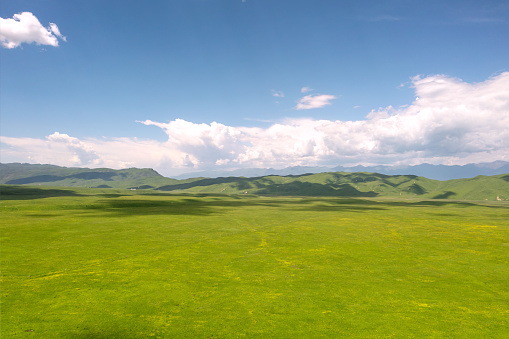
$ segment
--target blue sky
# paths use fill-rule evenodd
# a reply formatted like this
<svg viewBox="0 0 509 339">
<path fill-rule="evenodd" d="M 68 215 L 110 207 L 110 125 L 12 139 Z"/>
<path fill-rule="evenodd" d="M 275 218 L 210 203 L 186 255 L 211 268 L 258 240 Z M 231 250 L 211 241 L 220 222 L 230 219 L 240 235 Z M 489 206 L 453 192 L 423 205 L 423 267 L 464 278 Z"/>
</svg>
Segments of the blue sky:
<svg viewBox="0 0 509 339">
<path fill-rule="evenodd" d="M 203 169 L 253 167 L 283 167 L 294 165 L 401 164 L 432 163 L 458 164 L 509 159 L 506 130 L 508 129 L 509 5 L 507 1 L 406 1 L 258 0 L 75 1 L 5 1 L 0 6 L 1 26 L 3 47 L 0 52 L 2 162 L 28 162 L 91 167 L 152 167 L 168 175 Z M 15 20 L 13 15 L 30 12 L 59 45 L 26 41 L 13 48 L 5 47 L 20 31 L 8 31 Z M 50 29 L 50 22 L 58 26 L 60 37 Z M 487 98 L 502 98 L 496 105 Z M 419 93 L 425 97 L 418 105 Z M 407 131 L 414 129 L 410 140 Z"/>
</svg>

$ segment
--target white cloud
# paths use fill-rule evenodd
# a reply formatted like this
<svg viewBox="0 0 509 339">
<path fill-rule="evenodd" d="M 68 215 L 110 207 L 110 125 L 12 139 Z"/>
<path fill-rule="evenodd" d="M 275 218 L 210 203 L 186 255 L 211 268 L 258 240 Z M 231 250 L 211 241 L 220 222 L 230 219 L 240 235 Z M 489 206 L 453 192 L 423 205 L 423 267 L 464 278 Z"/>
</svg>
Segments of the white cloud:
<svg viewBox="0 0 509 339">
<path fill-rule="evenodd" d="M 320 108 L 331 104 L 330 101 L 336 98 L 335 96 L 331 95 L 322 95 L 318 94 L 316 95 L 311 95 L 305 96 L 299 100 L 298 104 L 295 108 L 298 110 L 307 109 Z"/>
<path fill-rule="evenodd" d="M 60 38 L 64 41 L 67 41 L 67 38 L 61 34 L 59 29 L 57 25 L 53 23 L 50 23 L 50 29 L 56 36 Z"/>
<path fill-rule="evenodd" d="M 313 89 L 309 87 L 302 87 L 301 89 L 301 93 L 306 93 L 312 91 Z"/>
<path fill-rule="evenodd" d="M 44 139 L 2 137 L 2 162 L 21 162 L 51 164 L 63 166 L 85 166 L 94 168 L 99 167 L 117 168 L 138 167 L 148 167 L 157 169 L 172 168 L 188 171 L 192 166 L 188 160 L 189 156 L 168 144 L 153 140 L 142 140 L 135 138 L 89 138 L 82 140 L 58 133 L 53 134 Z M 88 152 L 88 157 L 81 154 Z"/>
<path fill-rule="evenodd" d="M 98 164 L 99 157 L 93 149 L 93 145 L 81 142 L 79 139 L 70 136 L 66 134 L 62 134 L 58 132 L 56 132 L 51 135 L 47 137 L 51 144 L 56 144 L 58 143 L 63 145 L 72 153 L 72 157 L 70 159 L 73 163 L 77 165 L 81 165 Z"/>
<path fill-rule="evenodd" d="M 272 90 L 272 95 L 275 97 L 285 97 L 284 93 L 280 91 L 278 91 Z"/>
<path fill-rule="evenodd" d="M 58 46 L 58 38 L 59 38 L 66 42 L 66 38 L 61 34 L 57 25 L 51 22 L 48 28 L 43 27 L 37 18 L 30 12 L 24 12 L 19 14 L 15 14 L 12 18 L 0 18 L 0 41 L 4 47 L 10 49 L 18 47 L 23 43 L 35 43 L 39 45 L 43 45 Z"/>
<path fill-rule="evenodd" d="M 2 137 L 2 143 L 8 147 L 2 147 L 2 156 L 3 160 L 8 159 L 15 162 L 48 163 L 69 166 L 96 166 L 101 164 L 101 159 L 94 149 L 95 145 L 91 142 L 83 142 L 66 134 L 61 134 L 56 132 L 44 139 L 20 138 Z"/>
<path fill-rule="evenodd" d="M 177 119 L 168 123 L 160 123 L 147 120 L 140 123 L 147 125 L 153 125 L 162 128 L 168 136 L 167 147 L 172 150 L 172 161 L 179 164 L 183 164 L 197 168 L 204 165 L 209 165 L 221 160 L 220 163 L 226 163 L 227 160 L 234 160 L 234 156 L 242 151 L 244 145 L 241 136 L 242 132 L 239 128 L 227 126 L 219 123 L 214 122 L 209 125 L 205 124 L 195 124 L 181 119 Z"/>
<path fill-rule="evenodd" d="M 85 165 L 95 167 L 101 166 L 114 168 L 131 167 L 152 167 L 166 175 L 173 175 L 194 170 L 209 169 L 219 166 L 226 168 L 253 167 L 270 167 L 279 168 L 298 165 L 323 165 L 388 164 L 399 165 L 424 163 L 458 165 L 499 160 L 509 160 L 509 72 L 505 72 L 483 82 L 471 84 L 442 75 L 412 78 L 412 84 L 419 99 L 407 106 L 396 108 L 390 106 L 371 111 L 364 120 L 356 121 L 298 119 L 275 123 L 266 128 L 228 126 L 221 123 L 197 124 L 180 119 L 164 123 L 147 120 L 141 123 L 160 127 L 168 136 L 168 140 L 164 142 L 131 138 L 78 139 L 65 134 L 55 133 L 44 139 L 2 137 L 2 162 L 14 162 L 50 163 L 67 166 Z"/>
</svg>

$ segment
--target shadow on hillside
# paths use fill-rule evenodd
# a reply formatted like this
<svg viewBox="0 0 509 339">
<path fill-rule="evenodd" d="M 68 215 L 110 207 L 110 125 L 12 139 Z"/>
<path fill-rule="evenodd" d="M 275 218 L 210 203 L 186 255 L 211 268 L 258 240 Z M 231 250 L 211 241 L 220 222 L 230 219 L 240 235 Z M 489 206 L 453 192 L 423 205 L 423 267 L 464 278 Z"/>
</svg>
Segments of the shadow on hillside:
<svg viewBox="0 0 509 339">
<path fill-rule="evenodd" d="M 187 183 L 168 185 L 163 186 L 156 188 L 156 190 L 167 191 L 182 190 L 200 186 L 207 186 L 217 184 L 237 182 L 237 181 L 241 183 L 245 182 L 249 179 L 245 179 L 237 177 L 222 177 L 218 178 L 210 178 L 202 179 Z"/>
<path fill-rule="evenodd" d="M 137 195 L 141 196 L 170 197 L 178 197 L 203 198 L 207 197 L 221 199 L 227 198 L 230 199 L 244 199 L 247 197 L 259 197 L 256 195 L 233 194 L 211 193 L 188 193 L 184 192 L 172 193 L 167 193 L 155 191 L 153 193 L 149 192 L 137 193 Z"/>
<path fill-rule="evenodd" d="M 422 187 L 422 186 L 415 183 L 408 187 L 408 191 L 417 195 L 422 195 L 428 192 Z"/>
<path fill-rule="evenodd" d="M 101 179 L 107 181 L 113 181 L 112 177 L 119 175 L 114 172 L 101 172 L 91 172 L 79 173 L 66 176 L 48 175 L 40 175 L 23 178 L 11 180 L 5 183 L 7 184 L 20 185 L 35 183 L 50 182 L 54 182 L 61 181 L 67 179 L 77 179 L 88 180 Z"/>
<path fill-rule="evenodd" d="M 2 185 L 0 188 L 0 200 L 28 200 L 45 198 L 52 197 L 75 196 L 84 196 L 73 191 L 68 189 L 42 189 L 31 187 L 14 186 Z"/>
<path fill-rule="evenodd" d="M 433 197 L 433 199 L 447 199 L 451 197 L 451 196 L 458 195 L 454 192 L 450 191 L 446 191 L 446 192 L 439 194 Z"/>
<path fill-rule="evenodd" d="M 235 189 L 259 195 L 276 196 L 305 196 L 328 197 L 376 197 L 378 194 L 374 192 L 362 192 L 353 187 L 351 184 L 340 184 L 329 182 L 326 184 L 315 183 L 296 181 L 280 184 L 275 183 L 265 178 L 251 178 L 225 177 L 223 178 L 207 179 L 203 179 L 187 183 L 167 185 L 157 188 L 160 191 L 171 191 L 189 189 L 194 187 L 215 185 L 226 183 L 232 184 Z"/>
<path fill-rule="evenodd" d="M 349 184 L 324 184 L 304 182 L 295 181 L 290 183 L 280 184 L 272 184 L 260 189 L 257 193 L 261 195 L 293 196 L 305 196 L 328 197 L 376 197 L 378 194 L 374 192 L 361 192 Z"/>
<path fill-rule="evenodd" d="M 364 173 L 360 172 L 344 173 L 334 173 L 329 173 L 335 180 L 328 179 L 326 183 L 331 184 L 338 182 L 342 180 L 349 180 L 354 183 L 365 183 L 379 181 L 389 186 L 396 187 L 400 186 L 408 182 L 416 180 L 419 176 L 411 175 L 388 175 L 377 173 Z M 392 182 L 388 179 L 398 178 L 399 182 Z"/>
</svg>

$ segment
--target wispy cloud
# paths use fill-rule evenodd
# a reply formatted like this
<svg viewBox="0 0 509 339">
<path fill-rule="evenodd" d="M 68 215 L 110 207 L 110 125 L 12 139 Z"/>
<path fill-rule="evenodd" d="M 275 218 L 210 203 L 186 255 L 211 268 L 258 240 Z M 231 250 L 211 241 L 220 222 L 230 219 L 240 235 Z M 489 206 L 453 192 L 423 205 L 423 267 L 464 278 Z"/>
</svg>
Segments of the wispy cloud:
<svg viewBox="0 0 509 339">
<path fill-rule="evenodd" d="M 330 101 L 337 98 L 333 95 L 322 95 L 319 94 L 315 95 L 311 95 L 305 96 L 299 100 L 297 106 L 295 107 L 297 110 L 308 109 L 320 108 L 331 104 Z"/>
<path fill-rule="evenodd" d="M 0 41 L 3 47 L 10 49 L 18 47 L 23 43 L 35 43 L 40 45 L 59 46 L 58 38 L 59 38 L 66 42 L 66 38 L 61 34 L 57 25 L 51 22 L 48 27 L 43 27 L 37 18 L 30 12 L 24 12 L 19 14 L 15 14 L 12 18 L 5 19 L 0 17 Z"/>
<path fill-rule="evenodd" d="M 217 122 L 198 124 L 179 119 L 168 122 L 157 122 L 146 120 L 140 123 L 159 127 L 167 134 L 168 140 L 164 142 L 132 138 L 78 139 L 62 133 L 55 133 L 44 139 L 2 137 L 2 162 L 15 162 L 50 163 L 67 166 L 86 165 L 92 167 L 151 167 L 168 176 L 199 169 L 253 167 L 272 167 L 277 168 L 300 165 L 375 164 L 405 164 L 434 163 L 461 164 L 509 160 L 509 72 L 505 72 L 479 83 L 469 83 L 443 75 L 412 77 L 412 86 L 418 99 L 404 107 L 395 108 L 391 106 L 370 111 L 365 120 L 356 121 L 297 119 L 272 124 L 266 128 L 228 126 Z"/>
<path fill-rule="evenodd" d="M 301 93 L 306 93 L 312 91 L 313 89 L 309 87 L 302 87 L 301 89 Z"/>
<path fill-rule="evenodd" d="M 54 35 L 60 38 L 65 42 L 67 41 L 67 38 L 61 34 L 59 29 L 57 25 L 51 22 L 49 27 L 52 33 L 53 31 Z"/>
<path fill-rule="evenodd" d="M 277 97 L 285 97 L 284 93 L 280 91 L 278 91 L 272 90 L 272 96 Z"/>
</svg>

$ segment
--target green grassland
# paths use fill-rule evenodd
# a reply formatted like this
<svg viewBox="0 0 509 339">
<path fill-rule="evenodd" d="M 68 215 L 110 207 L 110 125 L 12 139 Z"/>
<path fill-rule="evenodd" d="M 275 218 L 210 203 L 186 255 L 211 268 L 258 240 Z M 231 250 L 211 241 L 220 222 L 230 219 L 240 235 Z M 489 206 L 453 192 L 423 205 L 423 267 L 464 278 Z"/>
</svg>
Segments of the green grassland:
<svg viewBox="0 0 509 339">
<path fill-rule="evenodd" d="M 105 169 L 68 168 L 50 165 L 14 164 L 0 164 L 0 184 L 75 187 L 115 188 L 134 189 L 151 189 L 157 191 L 179 193 L 252 194 L 266 196 L 378 197 L 413 198 L 467 200 L 487 200 L 492 201 L 509 200 L 509 174 L 490 176 L 478 176 L 474 178 L 443 181 L 433 180 L 412 175 L 385 175 L 376 173 L 350 172 L 335 172 L 312 174 L 281 176 L 268 176 L 249 178 L 241 177 L 195 178 L 179 180 L 164 177 L 151 169 L 138 169 L 134 168 L 121 170 Z"/>
<path fill-rule="evenodd" d="M 465 201 L 415 198 L 368 197 L 308 197 L 201 194 L 188 194 L 147 190 L 98 189 L 24 186 L 1 186 L 1 338 L 239 338 L 390 338 L 507 338 L 509 334 L 509 201 Z"/>
</svg>

